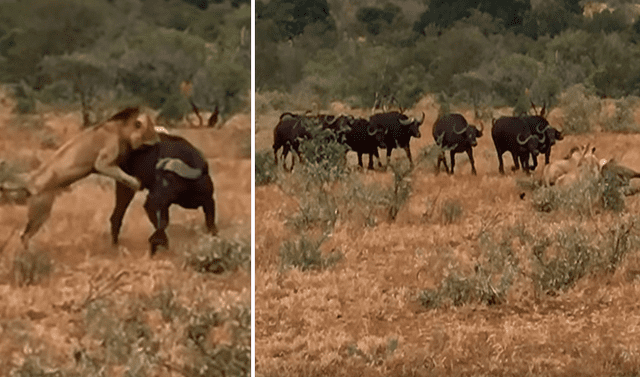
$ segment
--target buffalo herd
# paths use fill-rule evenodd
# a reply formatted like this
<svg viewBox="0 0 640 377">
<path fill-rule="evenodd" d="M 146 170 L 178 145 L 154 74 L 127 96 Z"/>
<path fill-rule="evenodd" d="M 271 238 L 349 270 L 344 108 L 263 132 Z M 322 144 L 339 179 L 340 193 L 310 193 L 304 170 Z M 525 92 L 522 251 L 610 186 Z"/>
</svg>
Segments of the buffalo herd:
<svg viewBox="0 0 640 377">
<path fill-rule="evenodd" d="M 633 195 L 640 191 L 628 185 L 631 179 L 640 178 L 640 173 L 611 160 L 597 159 L 594 148 L 588 146 L 574 147 L 566 158 L 550 162 L 551 149 L 563 136 L 561 131 L 551 126 L 545 117 L 545 105 L 539 114 L 532 102 L 535 115 L 505 116 L 492 120 L 491 134 L 497 154 L 500 174 L 505 174 L 503 156 L 504 152 L 510 152 L 514 163 L 512 171 L 522 169 L 528 174 L 537 168 L 539 155 L 544 154 L 545 164 L 539 183 L 546 186 L 567 186 L 586 178 L 607 177 L 617 180 L 625 195 Z M 421 138 L 420 127 L 426 118 L 423 112 L 420 119 L 410 118 L 400 112 L 386 112 L 373 115 L 368 119 L 354 117 L 350 115 L 319 115 L 283 113 L 274 130 L 274 142 L 273 147 L 276 165 L 278 162 L 278 152 L 282 148 L 283 162 L 290 151 L 296 152 L 302 161 L 300 149 L 303 142 L 323 136 L 321 143 L 325 142 L 328 134 L 334 140 L 345 145 L 346 149 L 358 153 L 358 165 L 363 168 L 362 155 L 369 154 L 369 170 L 374 168 L 373 157 L 378 158 L 378 166 L 382 167 L 377 148 L 387 149 L 387 164 L 394 148 L 404 148 L 412 168 L 414 164 L 409 146 L 410 138 Z M 436 173 L 442 164 L 448 174 L 453 174 L 455 165 L 455 154 L 465 152 L 468 156 L 473 176 L 477 174 L 473 152 L 483 134 L 484 124 L 479 119 L 479 127 L 468 123 L 463 115 L 455 113 L 441 114 L 432 126 L 432 133 L 438 152 Z M 450 168 L 447 163 L 445 154 L 448 150 L 450 157 Z"/>
<path fill-rule="evenodd" d="M 369 154 L 369 161 L 368 168 L 373 170 L 373 157 L 378 158 L 378 165 L 381 166 L 378 148 L 387 149 L 387 162 L 394 148 L 403 148 L 412 166 L 413 162 L 409 144 L 411 137 L 421 138 L 420 128 L 425 118 L 424 112 L 420 119 L 412 118 L 399 112 L 390 112 L 372 115 L 369 119 L 357 118 L 350 115 L 296 115 L 288 112 L 281 115 L 280 119 L 274 130 L 274 142 L 273 147 L 275 161 L 278 165 L 278 152 L 282 148 L 283 166 L 289 151 L 295 151 L 301 160 L 300 146 L 303 141 L 311 139 L 318 130 L 323 130 L 333 135 L 334 140 L 344 145 L 350 150 L 357 153 L 359 166 L 363 167 L 362 154 Z M 295 161 L 292 157 L 292 168 Z"/>
<path fill-rule="evenodd" d="M 414 164 L 410 148 L 410 138 L 421 138 L 420 126 L 424 123 L 424 112 L 420 119 L 412 118 L 398 111 L 375 114 L 368 119 L 348 115 L 296 114 L 288 112 L 282 114 L 278 123 L 274 129 L 274 141 L 273 146 L 275 163 L 278 164 L 278 155 L 281 148 L 283 164 L 286 168 L 285 160 L 289 152 L 295 152 L 302 161 L 301 146 L 303 142 L 313 139 L 318 129 L 328 132 L 333 135 L 335 140 L 345 145 L 347 149 L 358 153 L 358 165 L 363 168 L 362 155 L 369 154 L 369 170 L 374 168 L 373 157 L 378 158 L 378 166 L 382 167 L 377 148 L 387 149 L 387 164 L 394 148 L 404 148 L 412 168 Z M 521 168 L 528 173 L 538 166 L 538 155 L 545 154 L 545 165 L 549 164 L 549 159 L 552 146 L 559 140 L 563 139 L 562 132 L 551 126 L 544 116 L 545 111 L 544 106 L 540 114 L 503 117 L 492 121 L 491 135 L 496 149 L 499 165 L 499 172 L 504 174 L 503 154 L 508 151 L 512 156 L 514 163 L 513 171 Z M 455 153 L 467 153 L 471 166 L 471 173 L 475 175 L 476 171 L 473 149 L 483 135 L 484 125 L 480 120 L 480 128 L 468 123 L 462 114 L 453 113 L 439 116 L 432 128 L 433 137 L 440 150 L 437 162 L 437 171 L 443 165 L 448 174 L 453 174 L 455 165 Z M 450 169 L 444 155 L 448 150 L 450 157 Z M 292 169 L 296 158 L 292 158 Z"/>
</svg>

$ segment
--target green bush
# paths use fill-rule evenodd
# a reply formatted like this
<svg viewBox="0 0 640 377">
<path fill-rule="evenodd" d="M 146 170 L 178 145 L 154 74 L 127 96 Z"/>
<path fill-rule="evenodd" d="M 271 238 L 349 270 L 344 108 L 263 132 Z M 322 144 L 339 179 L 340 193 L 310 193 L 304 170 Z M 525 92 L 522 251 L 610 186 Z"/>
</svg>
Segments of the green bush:
<svg viewBox="0 0 640 377">
<path fill-rule="evenodd" d="M 334 251 L 323 257 L 320 247 L 323 242 L 327 239 L 326 235 L 316 240 L 310 238 L 303 234 L 295 240 L 285 240 L 280 248 L 281 269 L 285 269 L 291 266 L 297 268 L 303 271 L 312 270 L 320 270 L 330 268 L 343 258 L 343 253 L 339 250 Z"/>
<path fill-rule="evenodd" d="M 432 309 L 447 304 L 458 306 L 470 303 L 480 303 L 486 305 L 493 305 L 505 303 L 507 293 L 519 272 L 519 263 L 511 248 L 512 232 L 507 232 L 502 241 L 497 244 L 489 234 L 483 233 L 480 240 L 480 248 L 482 252 L 481 263 L 476 264 L 473 275 L 465 276 L 455 271 L 451 271 L 437 289 L 424 290 L 419 293 L 418 299 L 424 307 Z"/>
<path fill-rule="evenodd" d="M 563 132 L 567 134 L 577 134 L 589 132 L 593 129 L 600 113 L 601 106 L 600 101 L 581 84 L 577 84 L 569 88 L 561 94 L 558 106 L 563 109 L 564 121 Z"/>
<path fill-rule="evenodd" d="M 277 179 L 277 174 L 276 172 L 277 168 L 271 151 L 266 150 L 262 150 L 255 153 L 255 182 L 256 186 L 269 185 L 267 184 L 274 183 Z"/>
<path fill-rule="evenodd" d="M 201 273 L 207 273 L 220 274 L 225 272 L 234 271 L 239 268 L 250 270 L 251 266 L 251 255 L 250 246 L 245 243 L 238 240 L 228 240 L 214 236 L 206 235 L 201 237 L 197 245 L 188 247 L 184 254 L 185 265 Z"/>
</svg>

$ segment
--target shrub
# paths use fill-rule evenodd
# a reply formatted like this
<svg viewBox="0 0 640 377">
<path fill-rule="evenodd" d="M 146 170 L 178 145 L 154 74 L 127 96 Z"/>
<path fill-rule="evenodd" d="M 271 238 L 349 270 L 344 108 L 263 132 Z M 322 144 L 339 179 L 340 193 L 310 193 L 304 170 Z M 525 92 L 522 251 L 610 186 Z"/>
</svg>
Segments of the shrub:
<svg viewBox="0 0 640 377">
<path fill-rule="evenodd" d="M 560 96 L 559 106 L 563 111 L 564 119 L 563 132 L 567 134 L 573 134 L 590 132 L 593 128 L 598 115 L 600 111 L 600 101 L 581 84 L 576 84 L 563 92 Z"/>
<path fill-rule="evenodd" d="M 451 200 L 447 200 L 443 203 L 441 212 L 442 214 L 442 223 L 446 225 L 451 224 L 457 221 L 461 217 L 463 213 L 463 209 L 459 201 L 450 199 Z"/>
<path fill-rule="evenodd" d="M 38 250 L 34 251 L 26 250 L 16 255 L 13 264 L 13 273 L 15 281 L 19 286 L 30 285 L 34 285 L 39 283 L 51 273 L 53 264 L 49 256 L 44 252 Z"/>
<path fill-rule="evenodd" d="M 324 129 L 318 126 L 312 125 L 307 125 L 307 128 L 311 134 L 311 138 L 301 143 L 300 148 L 304 161 L 299 170 L 304 174 L 309 181 L 321 184 L 338 180 L 347 176 L 346 165 L 346 157 L 347 147 L 338 140 L 336 135 L 333 131 Z"/>
<path fill-rule="evenodd" d="M 410 196 L 411 188 L 410 180 L 408 177 L 411 172 L 411 169 L 403 169 L 395 165 L 391 165 L 394 175 L 394 184 L 388 196 L 388 211 L 389 219 L 394 221 L 400 209 Z"/>
<path fill-rule="evenodd" d="M 598 204 L 603 196 L 603 185 L 601 179 L 583 179 L 567 187 L 559 187 L 555 186 L 549 187 L 542 187 L 532 192 L 532 202 L 534 209 L 540 212 L 551 212 L 557 210 L 564 210 L 579 214 L 581 216 L 592 216 L 594 205 Z"/>
<path fill-rule="evenodd" d="M 299 211 L 286 222 L 298 230 L 306 229 L 315 226 L 320 226 L 325 230 L 330 230 L 334 225 L 338 217 L 338 209 L 337 198 L 332 195 L 321 188 L 316 188 L 306 192 L 304 196 L 300 199 L 299 207 Z"/>
<path fill-rule="evenodd" d="M 469 303 L 475 302 L 487 305 L 501 304 L 505 301 L 507 293 L 519 271 L 519 263 L 512 250 L 510 244 L 513 237 L 507 232 L 502 241 L 497 243 L 486 232 L 481 236 L 480 245 L 483 263 L 475 265 L 474 273 L 469 276 L 465 276 L 455 271 L 451 271 L 441 284 L 439 288 L 434 290 L 425 290 L 419 293 L 418 299 L 425 308 L 436 308 L 448 303 L 455 306 L 459 306 Z"/>
<path fill-rule="evenodd" d="M 250 270 L 251 262 L 251 255 L 250 246 L 243 242 L 236 240 L 228 240 L 210 235 L 206 235 L 201 237 L 197 245 L 188 248 L 185 254 L 185 265 L 191 267 L 197 272 L 219 274 L 241 268 L 246 270 Z"/>
<path fill-rule="evenodd" d="M 255 182 L 256 186 L 267 185 L 276 181 L 277 177 L 276 171 L 277 167 L 270 151 L 264 150 L 256 152 L 255 157 Z"/>
<path fill-rule="evenodd" d="M 319 270 L 326 269 L 336 264 L 344 256 L 340 250 L 331 252 L 327 256 L 323 256 L 319 246 L 327 239 L 326 234 L 316 240 L 310 239 L 304 234 L 294 240 L 285 240 L 280 248 L 281 268 L 285 269 L 290 266 L 297 268 L 303 271 L 312 270 Z"/>
</svg>

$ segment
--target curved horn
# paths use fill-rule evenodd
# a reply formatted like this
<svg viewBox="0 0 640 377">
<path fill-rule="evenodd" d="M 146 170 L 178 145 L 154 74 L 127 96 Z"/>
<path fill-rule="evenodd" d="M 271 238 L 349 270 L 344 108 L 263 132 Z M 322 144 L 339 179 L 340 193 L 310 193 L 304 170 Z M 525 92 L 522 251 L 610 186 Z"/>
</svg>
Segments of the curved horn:
<svg viewBox="0 0 640 377">
<path fill-rule="evenodd" d="M 534 135 L 530 135 L 523 141 L 520 140 L 520 136 L 523 134 L 518 134 L 516 138 L 518 143 L 521 145 L 524 145 L 528 143 L 530 139 L 534 137 Z"/>
<path fill-rule="evenodd" d="M 423 112 L 422 111 L 422 116 L 420 122 L 417 124 L 420 125 L 424 122 L 425 117 L 425 113 Z"/>
<path fill-rule="evenodd" d="M 536 131 L 541 134 L 542 134 L 549 128 L 551 128 L 552 127 L 548 124 L 545 125 L 541 123 L 536 126 Z M 540 128 L 541 126 L 545 126 L 544 127 L 541 131 Z"/>
<path fill-rule="evenodd" d="M 481 127 L 479 131 L 482 134 L 484 130 L 484 126 L 485 128 L 483 121 L 479 119 L 478 121 L 479 121 Z"/>
<path fill-rule="evenodd" d="M 156 165 L 156 169 L 161 170 L 170 171 L 184 178 L 192 180 L 202 177 L 203 172 L 201 169 L 197 169 L 191 167 L 181 160 L 176 158 L 163 158 L 158 161 Z"/>
<path fill-rule="evenodd" d="M 454 133 L 459 135 L 464 133 L 469 127 L 468 123 L 461 131 L 457 131 L 455 127 L 455 125 L 454 123 L 453 129 Z"/>
<path fill-rule="evenodd" d="M 369 124 L 367 128 L 367 131 L 370 136 L 372 136 L 378 133 L 380 131 L 373 125 Z M 373 129 L 373 133 L 372 131 Z"/>
<path fill-rule="evenodd" d="M 399 123 L 404 126 L 408 125 L 414 122 L 414 118 L 408 118 L 406 119 L 398 119 Z"/>
<path fill-rule="evenodd" d="M 340 115 L 336 115 L 338 116 L 333 116 L 333 120 L 331 121 L 327 121 L 325 120 L 326 127 L 327 126 L 331 126 L 336 123 L 336 122 L 340 117 Z"/>
</svg>

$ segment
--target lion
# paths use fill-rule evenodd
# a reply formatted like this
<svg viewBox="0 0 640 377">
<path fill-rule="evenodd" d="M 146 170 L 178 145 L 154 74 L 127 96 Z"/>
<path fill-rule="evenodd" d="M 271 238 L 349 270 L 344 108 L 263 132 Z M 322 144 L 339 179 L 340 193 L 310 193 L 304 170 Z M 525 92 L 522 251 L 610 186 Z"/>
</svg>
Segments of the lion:
<svg viewBox="0 0 640 377">
<path fill-rule="evenodd" d="M 160 141 L 151 118 L 137 107 L 130 107 L 119 112 L 106 121 L 84 131 L 67 142 L 54 153 L 51 158 L 34 171 L 27 175 L 23 189 L 27 191 L 28 201 L 28 222 L 20 237 L 24 248 L 28 248 L 30 238 L 36 233 L 48 218 L 56 195 L 73 183 L 93 173 L 104 175 L 124 184 L 134 190 L 138 190 L 141 184 L 138 179 L 124 172 L 118 165 L 121 161 L 125 160 L 130 152 L 145 145 L 154 145 Z"/>
</svg>

